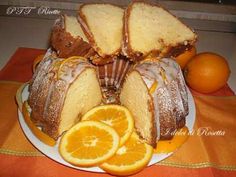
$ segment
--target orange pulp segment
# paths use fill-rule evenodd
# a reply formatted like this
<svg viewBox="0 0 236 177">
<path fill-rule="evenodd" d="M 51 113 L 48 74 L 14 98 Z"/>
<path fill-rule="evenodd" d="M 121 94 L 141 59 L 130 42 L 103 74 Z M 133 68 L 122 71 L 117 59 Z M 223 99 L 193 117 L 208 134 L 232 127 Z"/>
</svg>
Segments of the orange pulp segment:
<svg viewBox="0 0 236 177">
<path fill-rule="evenodd" d="M 99 121 L 104 123 L 114 128 L 120 137 L 120 146 L 122 146 L 128 139 L 131 135 L 133 131 L 134 127 L 134 121 L 131 114 L 128 109 L 123 106 L 117 105 L 103 105 L 94 108 L 87 112 L 82 118 L 82 120 L 90 120 Z"/>
</svg>

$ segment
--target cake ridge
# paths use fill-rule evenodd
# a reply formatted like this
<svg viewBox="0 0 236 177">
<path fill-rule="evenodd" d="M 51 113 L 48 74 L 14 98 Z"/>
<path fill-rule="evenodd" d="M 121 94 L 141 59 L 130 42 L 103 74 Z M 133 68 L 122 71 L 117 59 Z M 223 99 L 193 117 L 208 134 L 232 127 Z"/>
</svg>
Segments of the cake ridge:
<svg viewBox="0 0 236 177">
<path fill-rule="evenodd" d="M 130 110 L 134 117 L 136 123 L 135 126 L 141 137 L 149 144 L 155 147 L 156 143 L 159 139 L 163 140 L 172 138 L 174 133 L 178 128 L 182 128 L 185 124 L 185 118 L 188 114 L 188 109 L 183 108 L 185 107 L 188 108 L 187 99 L 188 99 L 187 94 L 186 86 L 183 81 L 181 70 L 177 63 L 172 59 L 168 58 L 158 59 L 152 58 L 138 63 L 131 69 L 127 75 L 124 83 L 121 90 L 120 97 L 121 104 L 125 106 Z M 142 90 L 135 91 L 136 87 Z M 134 102 L 138 102 L 143 106 L 141 106 Z M 145 125 L 144 122 L 149 124 L 149 126 Z M 133 97 L 141 97 L 139 98 L 135 98 Z M 136 86 L 131 86 L 134 84 Z M 136 110 L 141 110 L 141 112 Z M 145 130 L 148 132 L 143 132 Z"/>
<path fill-rule="evenodd" d="M 66 60 L 61 58 L 52 58 L 50 57 L 46 59 L 54 61 L 50 65 L 50 69 L 45 75 L 43 80 L 33 80 L 31 83 L 31 87 L 29 99 L 29 105 L 32 111 L 31 114 L 32 121 L 37 125 L 41 127 L 43 131 L 56 140 L 61 134 L 73 125 L 76 120 L 80 118 L 79 115 L 84 112 L 101 103 L 102 96 L 99 84 L 98 77 L 96 73 L 95 67 L 80 57 Z M 73 115 L 71 113 L 63 109 L 66 107 L 75 107 Z M 81 105 L 81 98 L 85 99 L 86 97 L 88 100 L 86 106 Z M 85 83 L 81 80 L 90 76 L 92 81 L 88 81 L 88 83 Z M 35 88 L 35 85 L 40 83 L 40 88 L 45 88 L 43 89 Z M 80 95 L 74 96 L 68 94 L 77 93 L 79 91 Z M 39 75 L 44 70 L 41 70 L 35 75 Z M 88 90 L 92 90 L 89 92 L 93 95 L 88 95 Z M 38 96 L 36 98 L 36 102 L 34 96 Z M 63 121 L 66 117 L 67 121 Z M 70 103 L 75 103 L 74 105 Z"/>
</svg>

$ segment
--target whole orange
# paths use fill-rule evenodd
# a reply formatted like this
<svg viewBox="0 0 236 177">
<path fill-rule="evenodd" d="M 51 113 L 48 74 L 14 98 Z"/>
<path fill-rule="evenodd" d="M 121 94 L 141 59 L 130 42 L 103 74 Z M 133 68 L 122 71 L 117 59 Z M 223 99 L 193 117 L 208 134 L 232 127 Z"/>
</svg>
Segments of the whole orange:
<svg viewBox="0 0 236 177">
<path fill-rule="evenodd" d="M 180 65 L 181 69 L 185 69 L 184 68 L 188 62 L 192 57 L 196 55 L 196 49 L 194 45 L 193 47 L 192 47 L 188 50 L 187 50 L 181 54 L 179 55 L 175 58 L 178 64 Z"/>
<path fill-rule="evenodd" d="M 222 87 L 226 84 L 230 74 L 230 69 L 226 59 L 219 55 L 214 53 L 208 52 L 204 52 L 206 53 L 200 53 L 196 55 L 189 61 L 184 70 L 184 74 L 187 84 L 193 89 L 199 92 L 204 93 L 210 93 L 216 91 Z"/>
</svg>

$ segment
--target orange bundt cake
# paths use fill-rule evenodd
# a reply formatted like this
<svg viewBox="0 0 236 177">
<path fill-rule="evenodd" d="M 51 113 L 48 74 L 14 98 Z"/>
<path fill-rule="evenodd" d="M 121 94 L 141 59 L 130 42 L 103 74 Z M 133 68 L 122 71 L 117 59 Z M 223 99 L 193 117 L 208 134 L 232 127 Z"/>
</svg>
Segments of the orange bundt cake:
<svg viewBox="0 0 236 177">
<path fill-rule="evenodd" d="M 75 123 L 79 121 L 82 115 L 92 108 L 100 104 L 102 100 L 102 96 L 96 71 L 96 68 L 89 63 L 84 59 L 80 57 L 75 57 L 67 59 L 56 58 L 55 56 L 51 55 L 44 58 L 38 66 L 30 84 L 30 92 L 28 102 L 31 109 L 31 116 L 32 120 L 36 125 L 41 127 L 43 131 L 53 138 L 56 139 L 65 131 L 72 127 Z"/>
<path fill-rule="evenodd" d="M 109 4 L 88 4 L 80 6 L 77 18 L 71 16 L 63 15 L 56 22 L 52 30 L 51 45 L 55 53 L 49 50 L 43 59 L 37 67 L 30 85 L 30 92 L 28 101 L 32 111 L 31 116 L 34 123 L 42 128 L 43 131 L 53 138 L 56 139 L 65 131 L 75 124 L 86 111 L 100 104 L 116 103 L 126 106 L 131 112 L 134 118 L 136 131 L 147 143 L 155 147 L 158 139 L 168 139 L 172 138 L 174 130 L 185 126 L 185 119 L 188 114 L 188 94 L 181 70 L 177 63 L 168 57 L 164 58 L 162 56 L 171 56 L 178 53 L 192 45 L 196 40 L 196 34 L 167 11 L 159 6 L 138 1 L 134 1 L 125 9 Z"/>
<path fill-rule="evenodd" d="M 148 143 L 155 146 L 158 139 L 171 139 L 175 130 L 184 126 L 185 124 L 185 118 L 188 114 L 188 99 L 186 87 L 179 65 L 172 59 L 164 58 L 161 61 L 155 58 L 143 61 L 139 64 L 135 65 L 127 75 L 120 94 L 120 102 L 130 110 L 134 117 L 135 123 L 135 127 L 139 135 Z"/>
</svg>

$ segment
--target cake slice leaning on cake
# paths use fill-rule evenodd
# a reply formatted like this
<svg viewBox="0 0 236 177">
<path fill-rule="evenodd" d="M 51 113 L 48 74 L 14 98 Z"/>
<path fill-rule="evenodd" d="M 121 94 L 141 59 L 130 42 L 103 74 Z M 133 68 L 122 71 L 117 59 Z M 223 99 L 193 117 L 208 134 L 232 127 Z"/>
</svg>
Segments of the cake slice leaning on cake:
<svg viewBox="0 0 236 177">
<path fill-rule="evenodd" d="M 158 56 L 162 57 L 167 56 L 174 56 L 179 54 L 194 44 L 196 40 L 196 34 L 189 28 L 180 21 L 174 16 L 166 10 L 161 7 L 157 5 L 150 4 L 140 1 L 134 1 L 129 5 L 125 11 L 124 26 L 124 39 L 123 54 L 131 59 L 135 61 L 140 60 L 148 56 Z"/>
<path fill-rule="evenodd" d="M 51 38 L 51 43 L 52 47 L 56 50 L 58 56 L 61 57 L 66 58 L 72 56 L 81 56 L 89 58 L 90 57 L 95 55 L 96 53 L 91 46 L 80 25 L 77 20 L 77 18 L 73 16 L 69 16 L 64 14 L 65 15 L 62 15 L 56 20 L 54 25 L 52 29 Z"/>
<path fill-rule="evenodd" d="M 185 118 L 188 114 L 188 98 L 187 91 L 180 67 L 174 60 L 166 58 L 159 60 L 155 58 L 142 61 L 141 63 L 134 66 L 134 67 L 127 75 L 120 94 L 120 102 L 130 110 L 134 117 L 136 131 L 146 142 L 154 147 L 156 146 L 156 142 L 160 139 L 170 139 L 173 137 L 173 133 L 179 128 L 185 126 Z"/>
<path fill-rule="evenodd" d="M 123 20 L 124 10 L 117 6 L 109 4 L 85 4 L 80 7 L 78 14 L 78 20 L 81 25 L 83 30 L 89 41 L 92 46 L 98 54 L 98 56 L 94 57 L 92 60 L 94 64 L 105 64 L 110 62 L 119 55 L 121 50 L 123 37 Z"/>
<path fill-rule="evenodd" d="M 76 122 L 80 121 L 81 116 L 89 110 L 101 103 L 102 97 L 100 86 L 95 67 L 88 63 L 86 59 L 79 57 L 68 58 L 68 59 L 57 58 L 52 55 L 44 58 L 37 68 L 30 85 L 30 92 L 28 102 L 31 109 L 31 116 L 32 120 L 36 125 L 41 127 L 43 132 L 44 132 L 56 140 L 63 132 L 71 128 Z"/>
<path fill-rule="evenodd" d="M 119 103 L 118 93 L 121 85 L 122 85 L 125 76 L 129 69 L 132 64 L 126 57 L 120 55 L 122 47 L 123 33 L 123 25 L 124 10 L 120 7 L 114 5 L 108 4 L 85 4 L 80 7 L 78 14 L 78 18 L 81 25 L 85 33 L 91 44 L 98 54 L 98 55 L 91 58 L 93 64 L 97 65 L 97 69 L 103 93 L 104 99 L 104 103 Z"/>
</svg>

